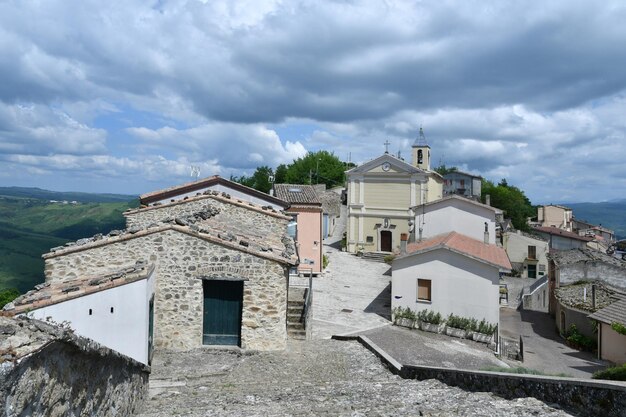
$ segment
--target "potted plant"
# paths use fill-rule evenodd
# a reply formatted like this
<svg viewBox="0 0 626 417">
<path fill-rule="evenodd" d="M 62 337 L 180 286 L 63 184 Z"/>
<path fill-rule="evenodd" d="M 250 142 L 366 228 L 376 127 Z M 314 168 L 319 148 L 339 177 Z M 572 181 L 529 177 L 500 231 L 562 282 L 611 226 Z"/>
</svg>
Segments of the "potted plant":
<svg viewBox="0 0 626 417">
<path fill-rule="evenodd" d="M 475 341 L 483 343 L 488 343 L 492 340 L 496 327 L 496 325 L 488 323 L 485 319 L 483 319 L 478 323 L 477 330 L 473 333 L 472 338 Z"/>
<path fill-rule="evenodd" d="M 398 306 L 394 311 L 394 324 L 404 327 L 413 328 L 415 321 L 416 317 L 415 313 L 408 307 L 403 308 Z"/>
<path fill-rule="evenodd" d="M 435 333 L 442 333 L 445 329 L 446 324 L 443 318 L 439 312 L 435 313 L 434 311 L 430 310 L 421 310 L 417 315 L 418 324 L 420 329 L 424 331 Z"/>
<path fill-rule="evenodd" d="M 445 334 L 449 336 L 460 338 L 465 338 L 467 334 L 465 328 L 467 325 L 467 319 L 463 318 L 464 317 L 457 316 L 451 313 L 446 320 L 446 325 Z"/>
</svg>

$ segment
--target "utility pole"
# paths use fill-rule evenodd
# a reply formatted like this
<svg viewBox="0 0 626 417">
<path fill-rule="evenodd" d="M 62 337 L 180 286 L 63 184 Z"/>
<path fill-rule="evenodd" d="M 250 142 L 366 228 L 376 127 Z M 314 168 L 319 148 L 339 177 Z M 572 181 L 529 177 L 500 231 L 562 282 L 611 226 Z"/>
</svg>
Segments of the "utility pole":
<svg viewBox="0 0 626 417">
<path fill-rule="evenodd" d="M 316 184 L 319 184 L 319 166 L 320 158 L 317 159 L 316 174 Z"/>
<path fill-rule="evenodd" d="M 310 168 L 309 173 L 309 184 L 312 184 L 312 171 Z"/>
</svg>

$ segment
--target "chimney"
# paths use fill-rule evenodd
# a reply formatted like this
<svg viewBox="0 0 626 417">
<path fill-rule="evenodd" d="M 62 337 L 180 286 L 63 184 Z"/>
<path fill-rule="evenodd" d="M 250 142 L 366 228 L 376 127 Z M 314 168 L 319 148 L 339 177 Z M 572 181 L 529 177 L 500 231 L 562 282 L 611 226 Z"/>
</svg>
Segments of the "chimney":
<svg viewBox="0 0 626 417">
<path fill-rule="evenodd" d="M 596 285 L 594 284 L 593 283 L 591 287 L 592 295 L 592 308 L 595 312 L 596 308 Z"/>
<path fill-rule="evenodd" d="M 486 222 L 484 222 L 485 229 L 484 234 L 484 242 L 485 244 L 489 244 L 489 238 L 488 223 Z"/>
<path fill-rule="evenodd" d="M 490 194 L 486 194 L 488 195 L 485 195 L 485 204 L 489 206 L 491 206 L 491 203 Z"/>
<path fill-rule="evenodd" d="M 400 249 L 401 254 L 406 254 L 407 252 L 407 248 L 408 234 L 406 233 L 401 233 L 400 240 L 401 240 Z"/>
</svg>

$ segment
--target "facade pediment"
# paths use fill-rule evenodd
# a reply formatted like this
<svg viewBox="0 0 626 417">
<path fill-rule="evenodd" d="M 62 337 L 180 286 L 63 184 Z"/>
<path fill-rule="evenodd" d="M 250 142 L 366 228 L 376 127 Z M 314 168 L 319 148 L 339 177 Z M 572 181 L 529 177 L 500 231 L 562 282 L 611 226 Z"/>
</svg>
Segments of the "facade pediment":
<svg viewBox="0 0 626 417">
<path fill-rule="evenodd" d="M 411 165 L 389 154 L 385 154 L 377 158 L 352 169 L 346 172 L 349 176 L 353 174 L 384 173 L 411 174 L 421 173 L 426 174 L 427 172 Z"/>
</svg>

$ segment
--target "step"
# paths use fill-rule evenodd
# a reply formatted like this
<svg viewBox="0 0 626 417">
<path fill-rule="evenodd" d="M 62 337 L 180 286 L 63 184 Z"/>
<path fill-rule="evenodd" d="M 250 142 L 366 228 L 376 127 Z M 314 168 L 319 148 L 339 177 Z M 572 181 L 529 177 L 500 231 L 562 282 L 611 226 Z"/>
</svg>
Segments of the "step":
<svg viewBox="0 0 626 417">
<path fill-rule="evenodd" d="M 306 338 L 306 331 L 302 330 L 289 330 L 288 332 L 288 336 L 292 339 L 305 340 Z"/>
<path fill-rule="evenodd" d="M 304 331 L 305 330 L 304 325 L 303 323 L 287 323 L 287 329 L 290 330 L 300 330 Z"/>
<path fill-rule="evenodd" d="M 301 320 L 302 316 L 302 311 L 295 313 L 288 313 L 287 316 L 287 320 L 290 321 L 295 321 L 299 322 Z"/>
</svg>

